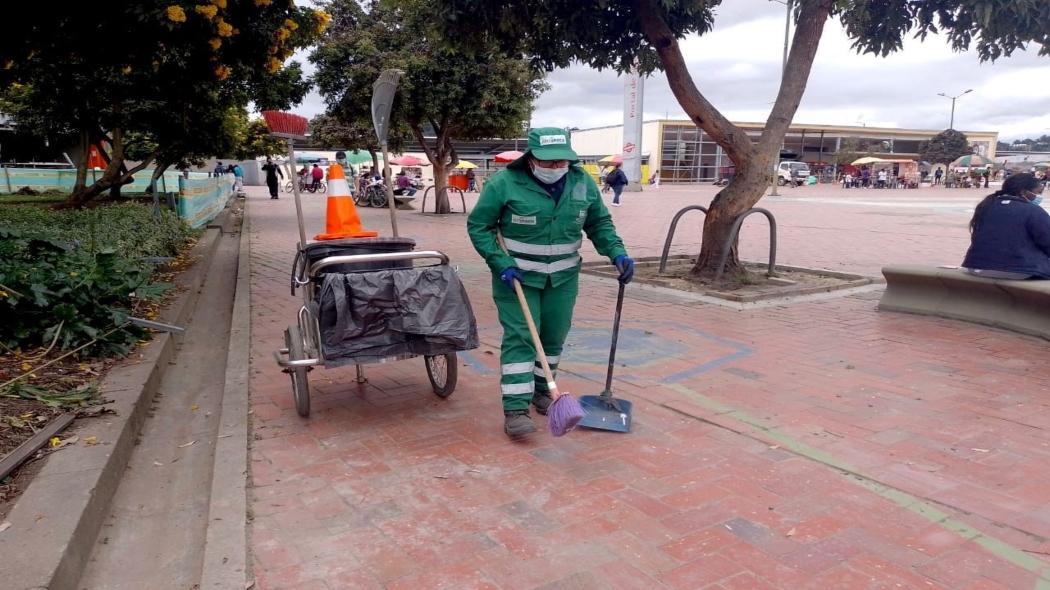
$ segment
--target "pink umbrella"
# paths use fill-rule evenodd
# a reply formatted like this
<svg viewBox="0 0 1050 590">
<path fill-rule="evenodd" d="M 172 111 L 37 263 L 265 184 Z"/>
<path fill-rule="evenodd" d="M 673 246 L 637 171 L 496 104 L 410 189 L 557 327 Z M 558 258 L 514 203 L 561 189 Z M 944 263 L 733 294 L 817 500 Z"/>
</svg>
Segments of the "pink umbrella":
<svg viewBox="0 0 1050 590">
<path fill-rule="evenodd" d="M 408 155 L 404 155 L 390 160 L 391 164 L 402 166 L 424 166 L 430 164 L 423 160 L 414 156 Z"/>
<path fill-rule="evenodd" d="M 500 163 L 507 163 L 512 162 L 524 155 L 521 151 L 511 150 L 497 154 L 494 158 L 495 162 Z"/>
<path fill-rule="evenodd" d="M 622 164 L 623 159 L 621 154 L 614 154 L 616 155 L 611 155 L 599 160 L 600 164 L 608 165 L 613 164 Z"/>
</svg>

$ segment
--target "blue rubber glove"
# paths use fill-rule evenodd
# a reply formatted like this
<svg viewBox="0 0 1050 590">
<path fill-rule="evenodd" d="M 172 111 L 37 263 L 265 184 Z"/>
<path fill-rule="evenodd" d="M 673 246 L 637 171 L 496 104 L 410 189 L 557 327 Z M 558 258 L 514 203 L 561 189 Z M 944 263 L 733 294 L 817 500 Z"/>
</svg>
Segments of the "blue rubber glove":
<svg viewBox="0 0 1050 590">
<path fill-rule="evenodd" d="M 625 285 L 631 282 L 633 278 L 635 264 L 633 259 L 626 255 L 619 255 L 614 260 L 614 264 L 620 273 L 618 279 L 620 283 Z"/>
<path fill-rule="evenodd" d="M 512 290 L 514 289 L 514 281 L 516 280 L 520 283 L 523 279 L 522 271 L 516 267 L 508 267 L 501 272 L 500 279 L 502 281 Z"/>
</svg>

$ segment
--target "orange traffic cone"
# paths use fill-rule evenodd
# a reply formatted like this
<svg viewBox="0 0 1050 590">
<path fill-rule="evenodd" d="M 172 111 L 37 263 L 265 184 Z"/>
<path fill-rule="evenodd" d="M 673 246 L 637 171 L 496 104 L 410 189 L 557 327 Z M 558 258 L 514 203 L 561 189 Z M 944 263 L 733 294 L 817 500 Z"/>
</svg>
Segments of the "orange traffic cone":
<svg viewBox="0 0 1050 590">
<path fill-rule="evenodd" d="M 374 237 L 379 236 L 377 231 L 363 229 L 346 179 L 341 165 L 334 163 L 329 166 L 328 179 L 328 191 L 326 221 L 326 232 L 315 236 L 315 240 L 331 240 L 349 238 Z"/>
</svg>

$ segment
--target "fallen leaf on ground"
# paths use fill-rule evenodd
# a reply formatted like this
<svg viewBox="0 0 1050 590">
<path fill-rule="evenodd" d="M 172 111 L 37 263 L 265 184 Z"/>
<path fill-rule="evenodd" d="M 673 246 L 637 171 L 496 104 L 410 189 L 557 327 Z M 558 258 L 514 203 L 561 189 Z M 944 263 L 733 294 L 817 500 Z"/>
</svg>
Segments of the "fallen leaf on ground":
<svg viewBox="0 0 1050 590">
<path fill-rule="evenodd" d="M 163 463 L 158 461 L 154 461 L 153 464 L 156 466 L 161 466 L 165 465 Z"/>
<path fill-rule="evenodd" d="M 0 532 L 2 532 L 6 530 L 12 526 L 13 525 L 9 522 L 5 521 L 6 522 L 0 523 Z"/>
<path fill-rule="evenodd" d="M 84 442 L 87 445 L 97 445 L 99 441 L 98 440 L 97 436 L 91 435 L 93 436 L 89 436 L 85 437 Z"/>
<path fill-rule="evenodd" d="M 974 448 L 970 449 L 976 452 L 987 453 L 991 451 L 988 449 Z"/>
<path fill-rule="evenodd" d="M 796 533 L 797 532 L 795 527 L 792 527 L 786 534 L 787 537 L 790 537 L 795 535 Z"/>
<path fill-rule="evenodd" d="M 196 443 L 197 441 L 198 440 L 193 440 L 191 441 L 177 446 L 180 448 L 185 448 L 190 446 Z"/>
<path fill-rule="evenodd" d="M 191 411 L 195 411 L 199 410 L 199 405 L 195 404 L 194 404 L 190 406 Z"/>
</svg>

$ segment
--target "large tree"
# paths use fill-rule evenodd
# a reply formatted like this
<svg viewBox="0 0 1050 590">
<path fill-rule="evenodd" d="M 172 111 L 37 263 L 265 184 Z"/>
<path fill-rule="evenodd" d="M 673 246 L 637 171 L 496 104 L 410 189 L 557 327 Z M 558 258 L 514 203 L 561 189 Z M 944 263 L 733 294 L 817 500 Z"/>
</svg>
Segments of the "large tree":
<svg viewBox="0 0 1050 590">
<path fill-rule="evenodd" d="M 453 141 L 518 136 L 523 122 L 529 120 L 533 101 L 544 88 L 541 74 L 526 61 L 500 50 L 498 44 L 483 42 L 482 50 L 465 53 L 443 45 L 440 34 L 434 30 L 433 5 L 429 0 L 370 1 L 360 4 L 354 1 L 333 0 L 323 6 L 333 17 L 332 25 L 310 58 L 317 66 L 315 80 L 329 107 L 329 114 L 353 128 L 369 127 L 369 108 L 372 85 L 383 69 L 396 68 L 404 71 L 391 116 L 392 127 L 405 126 L 421 146 L 434 169 L 437 213 L 450 212 L 446 188 L 448 171 L 459 162 Z M 368 148 L 366 143 L 355 147 Z"/>
<path fill-rule="evenodd" d="M 689 34 L 705 34 L 712 26 L 720 0 L 485 0 L 434 0 L 436 16 L 445 24 L 448 41 L 463 51 L 470 47 L 479 49 L 497 41 L 505 50 L 520 51 L 548 69 L 568 66 L 574 62 L 625 72 L 637 63 L 641 71 L 665 70 L 671 90 L 688 116 L 722 147 L 738 171 L 731 183 L 714 198 L 705 221 L 701 252 L 693 273 L 700 275 L 713 274 L 733 220 L 761 199 L 780 146 L 803 95 L 824 27 L 829 18 L 837 18 L 859 52 L 885 55 L 900 49 L 905 35 L 914 34 L 921 38 L 942 32 L 956 51 L 975 46 L 982 61 L 1007 56 L 1031 42 L 1041 44 L 1040 54 L 1050 55 L 1050 1 L 950 0 L 797 0 L 794 13 L 795 31 L 791 42 L 785 75 L 761 136 L 752 138 L 726 118 L 704 95 L 688 70 L 678 41 Z M 734 267 L 739 267 L 734 244 L 730 259 Z"/>
<path fill-rule="evenodd" d="M 932 163 L 947 164 L 961 156 L 974 153 L 966 135 L 961 132 L 951 129 L 946 129 L 920 145 L 919 152 L 921 159 Z"/>
<path fill-rule="evenodd" d="M 151 0 L 139 2 L 108 1 L 71 3 L 42 18 L 37 7 L 27 3 L 12 4 L 6 16 L 20 25 L 0 37 L 0 86 L 6 89 L 21 85 L 13 112 L 17 122 L 48 136 L 75 137 L 83 156 L 69 204 L 81 205 L 107 189 L 132 182 L 132 175 L 159 160 L 162 166 L 211 150 L 217 154 L 230 137 L 222 126 L 231 110 L 253 102 L 261 108 L 285 108 L 301 99 L 306 90 L 298 64 L 283 65 L 292 52 L 315 41 L 329 20 L 327 14 L 285 1 L 248 0 Z M 111 162 L 97 181 L 88 185 L 86 159 L 89 144 L 107 143 Z M 128 168 L 129 154 L 135 154 L 136 164 Z"/>
</svg>

